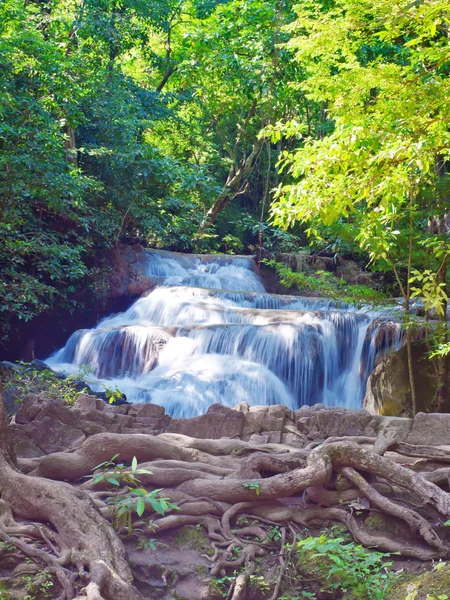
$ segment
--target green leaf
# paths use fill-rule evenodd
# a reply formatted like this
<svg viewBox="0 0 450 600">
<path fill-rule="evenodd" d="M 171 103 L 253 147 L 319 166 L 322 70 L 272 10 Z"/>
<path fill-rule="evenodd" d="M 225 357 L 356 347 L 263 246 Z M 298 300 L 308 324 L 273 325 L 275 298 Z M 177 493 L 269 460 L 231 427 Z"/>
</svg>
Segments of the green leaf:
<svg viewBox="0 0 450 600">
<path fill-rule="evenodd" d="M 137 502 L 136 508 L 136 512 L 140 518 L 143 514 L 145 510 L 145 503 L 143 499 L 141 498 L 139 498 Z"/>
<path fill-rule="evenodd" d="M 116 486 L 120 486 L 120 484 L 118 480 L 116 478 L 112 477 L 107 477 L 106 480 L 107 481 L 113 485 Z"/>
</svg>

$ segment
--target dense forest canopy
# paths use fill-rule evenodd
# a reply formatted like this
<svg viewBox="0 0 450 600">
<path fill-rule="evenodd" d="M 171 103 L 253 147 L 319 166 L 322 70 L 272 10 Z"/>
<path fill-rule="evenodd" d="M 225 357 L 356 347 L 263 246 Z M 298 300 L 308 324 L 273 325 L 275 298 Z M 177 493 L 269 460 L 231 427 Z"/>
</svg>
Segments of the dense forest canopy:
<svg viewBox="0 0 450 600">
<path fill-rule="evenodd" d="M 0 5 L 1 151 L 1 201 L 0 236 L 2 335 L 6 337 L 14 323 L 60 307 L 74 311 L 80 304 L 79 290 L 89 285 L 98 295 L 106 250 L 130 239 L 147 245 L 183 251 L 254 253 L 295 250 L 302 243 L 357 254 L 374 269 L 392 271 L 398 294 L 419 295 L 442 316 L 445 312 L 448 241 L 449 179 L 449 9 L 447 0 L 404 2 L 350 0 L 294 2 L 287 0 L 70 0 L 25 1 L 6 0 Z M 439 338 L 440 347 L 446 349 L 446 333 Z"/>
</svg>

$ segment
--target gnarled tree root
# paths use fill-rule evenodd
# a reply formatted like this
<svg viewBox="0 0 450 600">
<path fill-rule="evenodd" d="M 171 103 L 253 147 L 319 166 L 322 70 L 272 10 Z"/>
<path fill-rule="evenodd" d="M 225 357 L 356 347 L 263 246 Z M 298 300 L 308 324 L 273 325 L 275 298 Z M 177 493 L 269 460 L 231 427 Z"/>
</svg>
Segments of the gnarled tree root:
<svg viewBox="0 0 450 600">
<path fill-rule="evenodd" d="M 422 474 L 381 454 L 364 438 L 331 440 L 309 449 L 300 450 L 281 444 L 258 446 L 238 440 L 201 440 L 173 434 L 154 435 L 100 434 L 87 438 L 75 452 L 57 453 L 34 460 L 31 475 L 23 475 L 10 466 L 0 468 L 0 486 L 3 498 L 11 507 L 16 517 L 48 523 L 56 533 L 48 540 L 61 555 L 70 548 L 70 559 L 64 567 L 77 566 L 78 582 L 84 575 L 85 587 L 76 598 L 99 600 L 133 600 L 140 597 L 132 585 L 123 545 L 104 517 L 111 518 L 111 510 L 105 502 L 111 489 L 106 477 L 99 481 L 84 483 L 81 490 L 75 490 L 68 484 L 42 478 L 65 479 L 74 482 L 89 474 L 96 465 L 119 453 L 119 461 L 130 462 L 135 456 L 140 465 L 151 472 L 140 476 L 141 482 L 148 490 L 164 486 L 164 495 L 179 505 L 180 511 L 157 518 L 151 504 L 146 504 L 145 513 L 153 515 L 153 526 L 160 532 L 191 523 L 200 523 L 206 530 L 215 550 L 210 573 L 218 575 L 243 568 L 228 596 L 236 600 L 243 598 L 257 558 L 273 543 L 268 530 L 278 523 L 283 547 L 287 530 L 295 537 L 296 527 L 329 520 L 342 522 L 359 543 L 425 560 L 449 556 L 449 545 L 440 537 L 436 517 L 443 523 L 450 518 L 450 495 L 435 483 L 446 485 L 445 477 L 436 470 L 434 475 Z M 354 512 L 354 504 L 363 500 L 361 511 L 377 511 L 407 525 L 411 533 L 411 543 L 406 544 L 388 532 L 368 531 Z M 411 456 L 447 462 L 447 453 L 416 449 L 399 444 L 398 451 Z M 280 591 L 286 559 L 281 551 L 279 558 L 279 574 L 272 597 Z M 243 513 L 257 522 L 244 523 L 238 516 Z M 139 527 L 146 531 L 146 524 L 138 522 Z M 232 551 L 238 548 L 239 558 Z"/>
<path fill-rule="evenodd" d="M 67 483 L 51 481 L 46 479 L 24 475 L 16 470 L 0 458 L 0 487 L 2 500 L 7 504 L 16 518 L 50 524 L 52 533 L 52 545 L 58 556 L 36 549 L 20 540 L 20 528 L 16 529 L 13 536 L 8 533 L 8 529 L 3 522 L 0 538 L 7 540 L 33 559 L 39 561 L 52 568 L 64 588 L 66 600 L 72 600 L 75 594 L 71 574 L 78 575 L 77 588 L 86 588 L 78 594 L 78 598 L 94 598 L 100 600 L 139 600 L 141 596 L 132 585 L 132 575 L 126 559 L 125 550 L 122 543 L 110 525 L 101 515 L 87 494 L 76 490 Z"/>
</svg>

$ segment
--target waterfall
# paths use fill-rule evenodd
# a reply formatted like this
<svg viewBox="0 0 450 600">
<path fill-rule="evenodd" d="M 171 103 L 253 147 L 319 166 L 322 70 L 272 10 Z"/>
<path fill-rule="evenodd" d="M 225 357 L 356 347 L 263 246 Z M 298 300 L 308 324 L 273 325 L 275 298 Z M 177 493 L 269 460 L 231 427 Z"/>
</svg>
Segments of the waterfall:
<svg viewBox="0 0 450 600">
<path fill-rule="evenodd" d="M 216 255 L 185 255 L 162 251 L 147 250 L 141 269 L 158 284 L 153 291 L 137 300 L 127 311 L 107 317 L 94 329 L 76 331 L 64 347 L 46 361 L 58 372 L 74 373 L 88 365 L 90 371 L 84 378 L 96 390 L 120 388 L 131 402 L 151 402 L 164 406 L 168 414 L 177 417 L 195 416 L 206 411 L 211 404 L 218 402 L 231 407 L 242 401 L 254 405 L 283 404 L 294 409 L 307 404 L 323 403 L 329 406 L 360 408 L 368 376 L 374 367 L 376 355 L 381 346 L 399 346 L 400 332 L 391 341 L 379 334 L 384 322 L 380 316 L 334 300 L 270 294 L 266 293 L 251 257 Z"/>
</svg>

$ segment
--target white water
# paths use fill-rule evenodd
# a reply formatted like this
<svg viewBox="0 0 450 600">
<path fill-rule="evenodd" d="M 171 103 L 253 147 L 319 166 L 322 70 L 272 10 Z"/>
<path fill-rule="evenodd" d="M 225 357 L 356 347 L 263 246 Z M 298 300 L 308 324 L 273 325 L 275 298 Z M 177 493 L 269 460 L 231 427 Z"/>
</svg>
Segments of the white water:
<svg viewBox="0 0 450 600">
<path fill-rule="evenodd" d="M 64 347 L 47 361 L 55 370 L 74 373 L 85 364 L 93 370 L 86 378 L 93 387 L 123 390 L 131 402 L 152 402 L 162 405 L 170 415 L 178 417 L 195 416 L 204 412 L 215 401 L 231 407 L 243 401 L 253 405 L 283 404 L 292 408 L 320 402 L 330 406 L 361 407 L 367 379 L 374 365 L 378 327 L 371 325 L 374 316 L 330 299 L 304 298 L 267 294 L 254 269 L 253 259 L 247 257 L 182 255 L 159 251 L 146 251 L 145 273 L 160 285 L 148 295 L 139 299 L 125 312 L 106 318 L 94 329 L 75 332 Z"/>
</svg>

